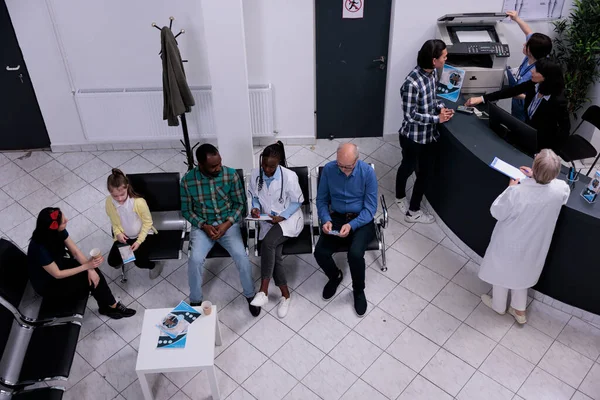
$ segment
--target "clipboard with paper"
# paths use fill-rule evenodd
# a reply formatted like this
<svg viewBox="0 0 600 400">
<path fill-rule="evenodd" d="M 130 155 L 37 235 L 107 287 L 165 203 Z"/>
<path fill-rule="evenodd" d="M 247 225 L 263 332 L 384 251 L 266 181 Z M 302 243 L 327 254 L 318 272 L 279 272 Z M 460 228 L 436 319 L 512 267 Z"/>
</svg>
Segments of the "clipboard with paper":
<svg viewBox="0 0 600 400">
<path fill-rule="evenodd" d="M 508 177 L 512 179 L 518 179 L 522 180 L 528 178 L 520 169 L 515 167 L 496 157 L 490 164 L 490 166 Z"/>
</svg>

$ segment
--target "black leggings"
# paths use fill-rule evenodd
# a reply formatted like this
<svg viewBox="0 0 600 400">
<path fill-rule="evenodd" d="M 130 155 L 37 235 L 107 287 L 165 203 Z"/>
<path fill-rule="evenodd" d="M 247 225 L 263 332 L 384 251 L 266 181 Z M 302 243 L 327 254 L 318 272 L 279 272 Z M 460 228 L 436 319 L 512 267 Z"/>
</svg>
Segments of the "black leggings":
<svg viewBox="0 0 600 400">
<path fill-rule="evenodd" d="M 396 199 L 402 199 L 406 197 L 406 187 L 407 181 L 411 174 L 416 171 L 416 180 L 414 185 L 409 207 L 410 211 L 418 211 L 424 194 L 427 188 L 430 175 L 434 165 L 436 150 L 436 143 L 420 144 L 400 134 L 400 144 L 402 148 L 402 161 L 396 176 Z"/>
<path fill-rule="evenodd" d="M 98 268 L 94 270 L 98 273 L 100 280 L 96 288 L 91 287 L 88 280 L 88 274 L 84 271 L 66 278 L 60 279 L 53 279 L 46 287 L 43 293 L 39 293 L 44 297 L 47 297 L 52 299 L 68 301 L 68 300 L 86 298 L 91 294 L 97 302 L 99 307 L 105 307 L 113 305 L 116 301 L 101 271 Z M 63 270 L 75 268 L 81 265 L 76 259 L 65 259 L 61 264 L 60 269 Z"/>
<path fill-rule="evenodd" d="M 154 235 L 148 235 L 145 240 L 134 253 L 136 258 L 134 262 L 137 267 L 145 269 L 152 269 L 155 267 L 155 263 L 149 260 L 149 251 L 152 246 L 152 243 L 154 239 Z M 121 255 L 118 247 L 126 245 L 115 240 L 109 253 L 108 260 L 109 265 L 115 268 L 119 268 L 123 263 Z M 131 245 L 136 242 L 137 239 L 127 239 L 127 245 Z"/>
</svg>

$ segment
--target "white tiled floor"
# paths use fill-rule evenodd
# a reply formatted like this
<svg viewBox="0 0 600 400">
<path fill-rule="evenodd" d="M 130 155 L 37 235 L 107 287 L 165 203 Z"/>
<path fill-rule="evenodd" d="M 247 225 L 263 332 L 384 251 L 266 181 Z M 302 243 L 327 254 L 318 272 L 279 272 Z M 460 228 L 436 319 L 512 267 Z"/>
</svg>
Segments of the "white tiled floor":
<svg viewBox="0 0 600 400">
<path fill-rule="evenodd" d="M 386 232 L 388 272 L 381 273 L 378 253 L 367 254 L 367 296 L 370 303 L 368 315 L 360 320 L 352 313 L 350 279 L 345 279 L 335 299 L 326 304 L 320 297 L 325 278 L 310 255 L 286 257 L 294 299 L 288 316 L 280 321 L 272 302 L 258 318 L 252 318 L 239 291 L 239 283 L 230 259 L 209 260 L 205 277 L 205 297 L 219 305 L 224 345 L 216 350 L 219 383 L 223 397 L 232 400 L 261 399 L 309 400 L 317 399 L 424 400 L 522 399 L 531 400 L 556 399 L 600 399 L 600 328 L 534 299 L 529 309 L 529 323 L 523 327 L 515 325 L 511 316 L 498 316 L 482 305 L 478 295 L 489 292 L 490 286 L 476 278 L 478 267 L 436 226 L 413 226 L 405 224 L 393 199 L 394 177 L 401 155 L 396 143 L 385 143 L 378 139 L 357 139 L 363 158 L 376 164 L 381 190 L 386 196 L 391 219 Z M 103 209 L 105 177 L 112 167 L 122 167 L 126 173 L 154 171 L 185 171 L 184 157 L 174 149 L 105 151 L 56 154 L 41 152 L 0 154 L 0 232 L 25 249 L 37 214 L 43 206 L 60 206 L 70 219 L 69 232 L 84 251 L 99 246 L 107 252 L 111 243 L 108 222 Z M 142 399 L 134 369 L 144 308 L 174 306 L 188 295 L 186 257 L 168 262 L 160 279 L 150 280 L 145 270 L 130 269 L 128 283 L 122 284 L 115 270 L 102 266 L 114 293 L 139 312 L 135 318 L 113 321 L 97 315 L 95 300 L 90 300 L 66 392 L 65 399 Z M 182 373 L 156 376 L 151 382 L 157 399 L 211 399 L 205 374 Z M 287 146 L 290 164 L 317 167 L 334 158 L 337 142 L 319 141 L 316 147 Z M 259 259 L 252 257 L 258 271 Z"/>
</svg>

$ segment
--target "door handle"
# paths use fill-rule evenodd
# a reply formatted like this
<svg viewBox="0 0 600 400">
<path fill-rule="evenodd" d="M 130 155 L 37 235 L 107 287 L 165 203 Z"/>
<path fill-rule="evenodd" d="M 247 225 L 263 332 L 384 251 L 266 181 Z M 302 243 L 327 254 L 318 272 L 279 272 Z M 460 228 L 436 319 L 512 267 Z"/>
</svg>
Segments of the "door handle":
<svg viewBox="0 0 600 400">
<path fill-rule="evenodd" d="M 384 63 L 385 61 L 385 56 L 381 56 L 378 58 L 373 60 L 373 62 L 380 62 Z"/>
<path fill-rule="evenodd" d="M 6 66 L 6 70 L 9 71 L 16 71 L 20 69 L 20 65 L 15 66 L 17 67 L 12 67 Z"/>
</svg>

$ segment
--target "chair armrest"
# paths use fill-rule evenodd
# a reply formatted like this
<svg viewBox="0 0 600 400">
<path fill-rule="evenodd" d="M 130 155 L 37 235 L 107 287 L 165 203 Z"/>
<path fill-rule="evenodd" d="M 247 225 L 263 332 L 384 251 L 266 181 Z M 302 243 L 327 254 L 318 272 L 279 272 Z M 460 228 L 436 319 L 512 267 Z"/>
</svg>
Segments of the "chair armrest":
<svg viewBox="0 0 600 400">
<path fill-rule="evenodd" d="M 84 317 L 78 314 L 73 314 L 73 315 L 62 317 L 57 317 L 53 318 L 30 320 L 32 319 L 23 320 L 24 323 L 34 328 L 47 327 L 61 325 L 69 323 L 73 323 L 81 325 Z"/>
<path fill-rule="evenodd" d="M 32 328 L 51 326 L 64 324 L 67 323 L 78 323 L 80 324 L 83 319 L 83 315 L 77 314 L 73 314 L 64 316 L 39 319 L 29 317 L 23 314 L 11 304 L 0 297 L 0 306 L 5 307 L 8 311 L 12 313 L 16 321 L 22 325 Z"/>
<path fill-rule="evenodd" d="M 381 195 L 380 198 L 382 209 L 383 218 L 380 218 L 379 224 L 380 222 L 381 226 L 381 227 L 385 229 L 388 223 L 388 211 L 387 206 L 384 195 Z"/>
</svg>

